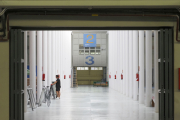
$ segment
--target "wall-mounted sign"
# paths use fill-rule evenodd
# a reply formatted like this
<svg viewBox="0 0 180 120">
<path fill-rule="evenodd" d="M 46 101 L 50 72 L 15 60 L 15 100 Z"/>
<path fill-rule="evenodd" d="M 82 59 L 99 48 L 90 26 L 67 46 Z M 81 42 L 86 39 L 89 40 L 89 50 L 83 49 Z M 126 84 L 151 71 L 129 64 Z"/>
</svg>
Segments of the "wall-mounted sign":
<svg viewBox="0 0 180 120">
<path fill-rule="evenodd" d="M 84 47 L 96 47 L 96 34 L 84 34 L 83 38 L 84 40 Z"/>
<path fill-rule="evenodd" d="M 88 65 L 93 65 L 94 63 L 94 57 L 92 56 L 87 56 L 86 58 L 86 62 L 84 62 Z"/>
</svg>

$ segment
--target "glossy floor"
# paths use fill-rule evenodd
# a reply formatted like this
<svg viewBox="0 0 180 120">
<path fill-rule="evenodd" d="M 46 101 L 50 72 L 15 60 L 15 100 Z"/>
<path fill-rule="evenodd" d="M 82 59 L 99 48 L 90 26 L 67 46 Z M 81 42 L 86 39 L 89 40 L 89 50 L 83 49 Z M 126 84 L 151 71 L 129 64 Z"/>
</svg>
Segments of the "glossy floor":
<svg viewBox="0 0 180 120">
<path fill-rule="evenodd" d="M 29 111 L 25 113 L 25 120 L 158 120 L 158 114 L 154 112 L 154 108 L 150 107 L 145 107 L 145 105 L 139 103 L 125 96 L 114 90 L 110 89 L 107 87 L 102 87 L 84 86 L 80 86 L 77 88 L 70 88 L 70 89 L 63 92 L 60 99 L 52 100 L 51 103 L 50 107 L 48 107 L 44 104 L 40 107 L 39 107 L 32 112 L 30 108 L 27 110 Z"/>
</svg>

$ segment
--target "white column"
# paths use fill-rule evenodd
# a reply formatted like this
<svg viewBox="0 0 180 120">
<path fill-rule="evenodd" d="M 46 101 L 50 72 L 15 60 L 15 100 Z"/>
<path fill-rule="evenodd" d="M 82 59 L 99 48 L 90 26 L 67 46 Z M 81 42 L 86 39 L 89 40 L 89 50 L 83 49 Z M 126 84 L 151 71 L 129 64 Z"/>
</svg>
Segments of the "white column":
<svg viewBox="0 0 180 120">
<path fill-rule="evenodd" d="M 56 33 L 55 37 L 56 35 L 55 44 L 55 67 L 56 67 L 55 71 L 55 75 L 59 74 L 58 73 L 58 60 L 59 62 L 58 55 L 58 31 L 54 32 Z"/>
<path fill-rule="evenodd" d="M 125 76 L 126 78 L 125 77 L 126 85 L 126 96 L 129 96 L 129 31 L 125 31 L 125 38 L 126 50 L 125 48 L 126 52 L 126 58 L 125 56 L 126 66 Z"/>
<path fill-rule="evenodd" d="M 54 76 L 53 77 L 53 81 L 56 81 L 56 75 L 57 71 L 56 58 L 57 60 L 56 51 L 57 53 L 56 48 L 56 39 L 57 39 L 56 35 L 56 31 L 54 31 L 54 46 L 53 44 L 54 48 L 53 56 L 54 54 L 53 65 L 54 67 L 53 72 Z M 67 54 L 68 54 L 68 53 L 67 52 Z"/>
<path fill-rule="evenodd" d="M 156 31 L 158 30 L 154 31 L 154 75 L 155 89 L 154 91 L 155 95 L 155 103 L 156 101 L 155 106 L 155 112 L 157 112 L 158 114 L 159 110 L 159 101 L 158 88 L 158 84 L 159 86 L 158 81 L 158 31 Z"/>
<path fill-rule="evenodd" d="M 60 58 L 60 40 L 61 42 L 60 35 L 60 31 L 58 31 L 57 34 L 57 52 L 58 60 L 57 58 L 58 68 L 58 75 L 60 75 L 60 66 L 61 68 L 60 63 L 61 59 Z"/>
<path fill-rule="evenodd" d="M 123 58 L 124 60 L 123 51 L 123 45 L 124 47 L 123 42 L 123 31 L 120 31 L 120 48 L 121 56 L 120 57 L 121 61 L 120 66 L 121 64 L 120 75 L 123 74 Z M 123 80 L 121 80 L 121 89 L 121 93 L 123 93 Z M 121 79 L 121 75 L 120 78 Z"/>
<path fill-rule="evenodd" d="M 116 81 L 115 82 L 117 83 L 116 88 L 117 91 L 120 91 L 118 90 L 119 88 L 119 79 L 118 81 L 119 76 L 117 76 L 118 74 L 118 70 L 119 64 L 118 57 L 119 51 L 118 46 L 119 48 L 118 41 L 118 31 L 116 31 L 116 40 L 115 44 L 116 42 L 115 56 L 115 65 L 116 71 L 115 69 Z"/>
<path fill-rule="evenodd" d="M 27 31 L 25 31 L 24 34 L 24 112 L 27 112 Z"/>
<path fill-rule="evenodd" d="M 148 30 L 147 32 L 146 30 L 146 106 L 149 107 L 150 107 L 150 103 L 152 99 L 152 31 Z"/>
<path fill-rule="evenodd" d="M 60 70 L 61 84 L 61 93 L 63 90 L 64 85 L 63 87 L 63 80 L 64 76 L 63 73 L 64 75 L 63 70 L 63 50 L 62 52 L 63 48 L 63 31 L 60 31 L 60 60 L 61 58 L 60 63 Z"/>
<path fill-rule="evenodd" d="M 54 58 L 54 53 L 53 55 L 54 51 L 54 31 L 52 31 L 51 34 L 51 78 L 50 82 L 52 83 L 54 76 L 54 68 L 53 63 L 54 65 L 53 61 L 54 62 L 53 60 Z"/>
<path fill-rule="evenodd" d="M 125 31 L 123 31 L 123 93 L 125 96 L 126 92 L 126 73 L 125 75 L 126 71 L 126 44 L 125 35 Z"/>
<path fill-rule="evenodd" d="M 129 75 L 129 97 L 132 98 L 133 94 L 133 82 L 132 77 L 133 79 L 132 75 L 133 77 L 133 48 L 132 50 L 133 46 L 133 31 L 129 31 L 129 73 L 128 71 Z"/>
<path fill-rule="evenodd" d="M 42 86 L 42 31 L 37 31 L 37 100 L 39 103 L 40 94 L 41 96 Z"/>
<path fill-rule="evenodd" d="M 144 104 L 144 50 L 145 52 L 144 45 L 144 31 L 139 31 L 139 102 L 140 104 Z"/>
<path fill-rule="evenodd" d="M 121 72 L 121 59 L 122 61 L 121 56 L 121 49 L 120 51 L 121 47 L 121 43 L 120 36 L 120 31 L 118 31 L 118 38 L 117 43 L 118 41 L 117 47 L 118 49 L 117 54 L 118 58 L 117 61 L 118 65 L 117 72 L 118 72 L 117 76 L 118 84 L 118 91 L 121 92 L 121 76 L 120 78 Z"/>
<path fill-rule="evenodd" d="M 112 78 L 111 77 L 112 82 L 113 87 L 112 85 L 112 87 L 115 91 L 114 78 L 114 68 L 115 70 L 114 65 L 114 59 L 112 59 L 112 68 L 111 72 L 112 76 L 111 74 Z M 114 30 L 112 33 L 112 39 L 111 40 L 112 44 L 110 45 L 114 46 L 115 39 L 114 41 L 115 37 Z M 114 58 L 114 52 L 115 46 L 112 50 L 112 58 Z"/>
<path fill-rule="evenodd" d="M 62 35 L 61 33 L 62 39 L 61 44 L 62 48 L 61 55 L 62 63 L 61 61 L 62 67 L 61 71 L 62 69 L 62 91 L 64 91 L 64 87 L 66 87 L 64 85 L 65 81 L 64 77 L 65 73 L 64 70 L 65 66 L 64 63 L 65 61 L 64 56 L 65 52 L 64 54 L 63 49 L 65 49 L 64 44 L 65 40 L 64 42 L 65 38 L 65 34 L 64 36 L 65 31 L 62 31 Z"/>
<path fill-rule="evenodd" d="M 114 71 L 113 78 L 115 78 L 116 73 L 117 69 L 117 61 L 116 63 L 117 59 L 117 31 L 112 32 L 114 33 L 114 49 L 113 56 L 114 54 L 113 58 L 114 56 L 114 61 L 113 65 L 114 67 Z M 117 90 L 118 85 L 117 80 L 118 79 L 114 79 L 114 89 Z"/>
<path fill-rule="evenodd" d="M 54 49 L 55 49 L 54 43 L 55 45 L 55 31 L 52 31 L 51 38 L 51 44 L 52 42 L 51 47 L 51 56 L 52 54 L 51 59 L 51 84 L 53 80 L 54 82 L 56 80 L 55 76 L 54 72 L 55 74 L 55 64 L 54 66 L 55 62 L 54 64 L 55 57 L 55 53 L 54 55 L 55 51 Z"/>
<path fill-rule="evenodd" d="M 47 86 L 50 86 L 51 82 L 51 31 L 48 31 L 47 34 L 47 39 L 48 37 L 47 42 Z"/>
<path fill-rule="evenodd" d="M 30 57 L 29 55 L 30 67 L 30 86 L 32 89 L 34 94 L 35 100 L 36 98 L 36 31 L 30 31 L 29 34 L 29 49 Z"/>
<path fill-rule="evenodd" d="M 138 81 L 136 81 L 136 75 L 138 72 L 138 31 L 133 31 L 133 100 L 137 100 L 136 101 L 138 100 L 137 94 L 138 96 Z"/>
<path fill-rule="evenodd" d="M 45 81 L 43 82 L 43 86 L 47 86 L 47 31 L 43 31 L 42 34 L 42 40 L 43 38 L 42 42 L 43 46 L 42 44 L 42 58 L 43 70 L 43 74 L 45 74 Z"/>
</svg>

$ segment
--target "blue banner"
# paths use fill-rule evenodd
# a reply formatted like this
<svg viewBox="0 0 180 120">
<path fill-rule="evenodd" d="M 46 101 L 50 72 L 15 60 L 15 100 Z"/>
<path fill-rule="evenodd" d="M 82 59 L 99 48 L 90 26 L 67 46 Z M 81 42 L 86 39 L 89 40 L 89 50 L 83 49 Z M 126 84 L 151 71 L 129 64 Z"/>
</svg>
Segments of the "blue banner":
<svg viewBox="0 0 180 120">
<path fill-rule="evenodd" d="M 30 78 L 30 67 L 31 66 L 27 65 L 27 78 Z M 36 78 L 37 76 L 37 65 L 36 67 Z"/>
<path fill-rule="evenodd" d="M 96 47 L 96 34 L 84 34 L 83 38 L 84 40 L 84 47 Z"/>
</svg>

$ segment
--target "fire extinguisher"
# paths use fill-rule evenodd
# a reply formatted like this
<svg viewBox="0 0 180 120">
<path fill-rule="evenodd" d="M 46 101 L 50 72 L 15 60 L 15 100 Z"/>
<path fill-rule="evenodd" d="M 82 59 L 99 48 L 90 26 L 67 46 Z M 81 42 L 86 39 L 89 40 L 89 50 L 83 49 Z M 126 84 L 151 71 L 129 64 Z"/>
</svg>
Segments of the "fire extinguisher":
<svg viewBox="0 0 180 120">
<path fill-rule="evenodd" d="M 42 74 L 42 84 L 45 88 L 45 74 Z"/>
<path fill-rule="evenodd" d="M 139 81 L 139 74 L 137 72 L 136 77 L 136 81 Z"/>
<path fill-rule="evenodd" d="M 123 74 L 121 74 L 121 80 L 123 80 Z"/>
<path fill-rule="evenodd" d="M 45 81 L 45 74 L 43 74 L 42 77 L 42 81 Z"/>
<path fill-rule="evenodd" d="M 115 78 L 116 80 L 116 76 L 115 74 Z"/>
</svg>

